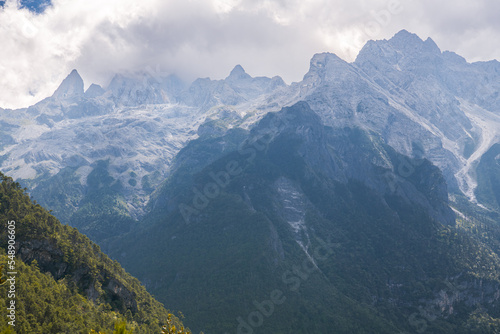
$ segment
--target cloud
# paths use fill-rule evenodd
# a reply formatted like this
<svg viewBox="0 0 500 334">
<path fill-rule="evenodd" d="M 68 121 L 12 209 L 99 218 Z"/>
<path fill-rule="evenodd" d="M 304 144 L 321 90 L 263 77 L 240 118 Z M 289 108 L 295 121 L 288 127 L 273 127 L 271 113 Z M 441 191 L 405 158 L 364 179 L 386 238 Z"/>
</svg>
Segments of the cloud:
<svg viewBox="0 0 500 334">
<path fill-rule="evenodd" d="M 349 61 L 353 60 L 359 50 L 368 39 L 389 38 L 402 28 L 416 33 L 423 38 L 432 37 L 441 48 L 455 51 L 470 60 L 485 60 L 500 57 L 500 47 L 495 41 L 500 31 L 500 24 L 495 14 L 500 12 L 500 3 L 492 0 L 480 0 L 473 3 L 445 1 L 417 0 L 215 0 L 57 0 L 40 15 L 25 9 L 19 10 L 16 1 L 9 0 L 0 12 L 0 88 L 0 107 L 25 107 L 52 94 L 64 77 L 74 68 L 78 69 L 88 86 L 94 82 L 105 86 L 116 72 L 131 72 L 154 68 L 166 73 L 175 73 L 188 81 L 200 77 L 224 78 L 236 64 L 240 64 L 252 75 L 281 76 L 288 82 L 301 80 L 314 53 L 330 51 Z"/>
</svg>

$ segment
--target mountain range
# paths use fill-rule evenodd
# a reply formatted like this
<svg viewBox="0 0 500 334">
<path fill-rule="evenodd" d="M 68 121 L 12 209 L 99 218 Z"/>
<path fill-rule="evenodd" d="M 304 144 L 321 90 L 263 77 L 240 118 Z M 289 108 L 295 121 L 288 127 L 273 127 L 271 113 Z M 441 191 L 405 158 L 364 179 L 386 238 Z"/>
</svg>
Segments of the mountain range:
<svg viewBox="0 0 500 334">
<path fill-rule="evenodd" d="M 238 64 L 224 80 L 198 79 L 188 85 L 175 76 L 151 70 L 141 73 L 117 74 L 106 88 L 93 84 L 85 91 L 83 80 L 74 69 L 51 96 L 26 109 L 0 111 L 0 169 L 27 187 L 31 196 L 65 223 L 78 228 L 140 280 L 162 302 L 187 314 L 191 328 L 209 333 L 233 332 L 292 333 L 391 333 L 412 332 L 487 333 L 498 330 L 498 272 L 500 244 L 500 63 L 496 61 L 469 63 L 454 52 L 442 51 L 434 42 L 403 30 L 389 40 L 369 41 L 351 64 L 330 53 L 315 54 L 302 82 L 287 84 L 279 77 L 251 77 Z"/>
</svg>

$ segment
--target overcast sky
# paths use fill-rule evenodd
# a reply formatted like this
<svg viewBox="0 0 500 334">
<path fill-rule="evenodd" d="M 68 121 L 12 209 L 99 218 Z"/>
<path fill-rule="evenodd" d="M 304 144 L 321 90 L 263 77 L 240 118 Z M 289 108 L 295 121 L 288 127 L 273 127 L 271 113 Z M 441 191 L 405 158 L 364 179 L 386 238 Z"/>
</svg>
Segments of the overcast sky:
<svg viewBox="0 0 500 334">
<path fill-rule="evenodd" d="M 84 79 L 86 88 L 93 82 L 106 87 L 114 73 L 139 70 L 156 71 L 162 74 L 175 73 L 188 82 L 198 77 L 224 78 L 236 64 L 241 64 L 251 76 L 280 76 L 288 83 L 301 80 L 308 69 L 310 58 L 316 53 L 329 51 L 348 61 L 353 61 L 366 40 L 388 39 L 403 28 L 424 38 L 431 37 L 441 49 L 454 51 L 471 61 L 500 59 L 500 0 L 443 0 L 438 2 L 429 0 L 206 0 L 52 0 L 53 5 L 40 14 L 34 14 L 25 9 L 19 10 L 15 0 L 7 0 L 4 9 L 0 8 L 0 107 L 26 107 L 52 94 L 62 80 L 75 67 Z"/>
</svg>

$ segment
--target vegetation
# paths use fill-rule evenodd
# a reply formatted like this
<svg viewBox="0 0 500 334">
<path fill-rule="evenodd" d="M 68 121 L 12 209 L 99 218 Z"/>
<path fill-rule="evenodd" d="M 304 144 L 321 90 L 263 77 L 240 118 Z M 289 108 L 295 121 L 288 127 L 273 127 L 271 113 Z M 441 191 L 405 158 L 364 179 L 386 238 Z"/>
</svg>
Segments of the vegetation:
<svg viewBox="0 0 500 334">
<path fill-rule="evenodd" d="M 97 246 L 74 228 L 62 224 L 38 204 L 33 203 L 18 183 L 0 173 L 0 221 L 3 226 L 9 221 L 15 221 L 16 251 L 16 331 L 20 333 L 78 333 L 87 334 L 91 328 L 97 331 L 124 333 L 159 333 L 163 325 L 171 321 L 181 328 L 178 318 L 170 316 L 167 310 L 148 293 L 138 280 L 126 273 L 120 265 L 103 254 Z M 0 231 L 0 265 L 7 265 L 7 229 L 3 227 Z M 7 301 L 7 283 L 0 286 L 0 308 L 5 310 Z M 2 322 L 0 329 L 0 333 L 8 333 L 8 326 Z"/>
<path fill-rule="evenodd" d="M 118 234 L 128 232 L 136 221 L 131 217 L 123 196 L 123 186 L 119 180 L 115 180 L 108 171 L 109 161 L 100 159 L 86 178 L 86 185 L 81 185 L 80 176 L 77 172 L 77 168 L 67 167 L 61 170 L 55 176 L 45 175 L 31 181 L 25 181 L 25 185 L 29 188 L 36 182 L 37 186 L 31 194 L 32 198 L 38 199 L 39 203 L 48 208 L 63 222 L 77 228 L 95 242 L 99 243 Z M 137 182 L 134 174 L 130 174 L 129 184 L 135 186 Z"/>
</svg>

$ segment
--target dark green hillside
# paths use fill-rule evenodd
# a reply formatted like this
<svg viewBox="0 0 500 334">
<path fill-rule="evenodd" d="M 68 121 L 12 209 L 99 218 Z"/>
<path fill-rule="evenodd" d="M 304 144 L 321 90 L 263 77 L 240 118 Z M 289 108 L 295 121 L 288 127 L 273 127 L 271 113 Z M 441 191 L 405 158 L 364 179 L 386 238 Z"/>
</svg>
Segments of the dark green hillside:
<svg viewBox="0 0 500 334">
<path fill-rule="evenodd" d="M 138 280 L 126 273 L 120 265 L 103 254 L 97 246 L 74 228 L 60 224 L 57 220 L 38 204 L 33 203 L 16 182 L 0 173 L 0 221 L 2 225 L 0 232 L 0 265 L 6 266 L 8 262 L 7 251 L 7 222 L 15 221 L 16 251 L 16 327 L 17 333 L 87 333 L 92 329 L 112 334 L 115 323 L 126 320 L 130 329 L 134 329 L 134 333 L 160 333 L 161 326 L 166 323 L 168 314 L 164 307 L 147 292 Z M 8 284 L 0 285 L 0 304 L 2 319 L 0 330 L 5 329 L 5 315 Z"/>
<path fill-rule="evenodd" d="M 448 205 L 446 184 L 439 169 L 427 161 L 404 157 L 385 145 L 373 134 L 357 129 L 334 129 L 325 127 L 304 102 L 274 114 L 269 114 L 251 132 L 244 145 L 215 159 L 202 158 L 211 150 L 198 142 L 183 150 L 184 159 L 152 202 L 152 211 L 145 221 L 151 226 L 143 231 L 120 238 L 110 245 L 110 254 L 144 282 L 159 299 L 184 312 L 190 320 L 189 325 L 208 334 L 229 333 L 492 333 L 500 331 L 499 258 L 491 249 L 455 226 L 455 217 Z M 409 173 L 402 173 L 402 162 L 411 165 Z"/>
</svg>

